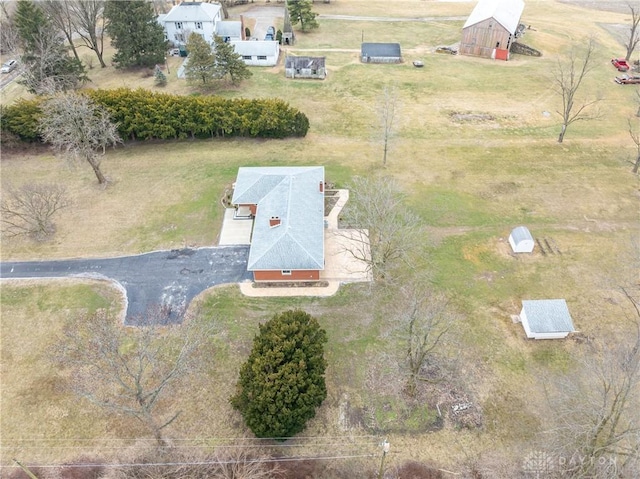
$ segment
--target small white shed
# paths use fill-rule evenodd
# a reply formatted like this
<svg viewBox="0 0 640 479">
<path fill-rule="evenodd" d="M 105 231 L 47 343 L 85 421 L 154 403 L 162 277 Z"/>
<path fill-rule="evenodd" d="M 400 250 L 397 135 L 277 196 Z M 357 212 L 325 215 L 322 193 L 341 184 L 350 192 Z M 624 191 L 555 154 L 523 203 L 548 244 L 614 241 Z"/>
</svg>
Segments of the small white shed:
<svg viewBox="0 0 640 479">
<path fill-rule="evenodd" d="M 511 246 L 514 253 L 531 253 L 534 248 L 534 240 L 530 232 L 527 227 L 523 226 L 519 226 L 513 229 L 509 237 L 509 242 Z"/>
<path fill-rule="evenodd" d="M 566 338 L 569 333 L 575 331 L 571 317 L 565 299 L 552 299 L 550 300 L 523 300 L 520 315 L 520 319 L 527 337 L 535 339 L 559 339 Z"/>
<path fill-rule="evenodd" d="M 243 62 L 248 66 L 275 66 L 278 62 L 280 49 L 278 41 L 250 41 L 232 41 L 230 42 L 234 47 L 236 54 L 240 55 Z"/>
</svg>

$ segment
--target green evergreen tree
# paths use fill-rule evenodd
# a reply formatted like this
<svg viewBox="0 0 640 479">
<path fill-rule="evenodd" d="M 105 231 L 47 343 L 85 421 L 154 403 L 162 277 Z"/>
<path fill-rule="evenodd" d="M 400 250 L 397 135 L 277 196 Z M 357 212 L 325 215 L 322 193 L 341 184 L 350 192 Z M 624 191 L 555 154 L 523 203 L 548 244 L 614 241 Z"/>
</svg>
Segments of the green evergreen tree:
<svg viewBox="0 0 640 479">
<path fill-rule="evenodd" d="M 317 14 L 312 11 L 312 0 L 288 0 L 287 4 L 290 20 L 292 25 L 300 24 L 302 31 L 318 28 L 318 24 L 316 20 Z"/>
<path fill-rule="evenodd" d="M 210 85 L 215 79 L 219 78 L 216 66 L 216 58 L 210 45 L 206 42 L 202 36 L 196 33 L 189 34 L 186 46 L 189 53 L 187 62 L 184 69 L 186 78 L 188 83 L 195 84 Z"/>
<path fill-rule="evenodd" d="M 167 78 L 165 74 L 162 71 L 160 67 L 156 65 L 154 76 L 155 85 L 163 87 L 166 86 L 167 82 Z"/>
<path fill-rule="evenodd" d="M 44 12 L 35 2 L 27 0 L 20 0 L 17 4 L 15 20 L 23 53 L 21 60 L 25 67 L 20 83 L 26 86 L 29 92 L 39 94 L 50 94 L 76 88 L 82 83 L 88 80 L 85 69 L 81 62 L 69 56 L 67 49 L 56 27 L 49 21 Z"/>
<path fill-rule="evenodd" d="M 164 30 L 157 20 L 151 4 L 143 0 L 134 0 L 124 1 L 110 0 L 105 3 L 104 16 L 107 21 L 106 31 L 111 37 L 111 44 L 118 50 L 112 60 L 117 68 L 142 67 L 152 67 L 156 64 L 163 62 L 167 46 L 164 37 Z"/>
<path fill-rule="evenodd" d="M 247 79 L 252 76 L 251 72 L 242 60 L 241 55 L 237 54 L 233 46 L 229 43 L 225 43 L 221 37 L 215 35 L 214 39 L 215 43 L 215 60 L 217 73 L 219 78 L 223 78 L 228 75 L 233 85 L 239 84 L 243 79 Z"/>
<path fill-rule="evenodd" d="M 266 437 L 285 438 L 293 436 L 303 430 L 307 421 L 315 416 L 316 410 L 326 398 L 324 344 L 327 340 L 326 333 L 319 325 L 316 319 L 302 310 L 290 310 L 280 314 L 277 314 L 268 322 L 259 326 L 260 332 L 254 339 L 253 349 L 248 359 L 241 368 L 235 395 L 231 399 L 231 405 L 241 413 L 247 425 L 257 437 Z"/>
</svg>

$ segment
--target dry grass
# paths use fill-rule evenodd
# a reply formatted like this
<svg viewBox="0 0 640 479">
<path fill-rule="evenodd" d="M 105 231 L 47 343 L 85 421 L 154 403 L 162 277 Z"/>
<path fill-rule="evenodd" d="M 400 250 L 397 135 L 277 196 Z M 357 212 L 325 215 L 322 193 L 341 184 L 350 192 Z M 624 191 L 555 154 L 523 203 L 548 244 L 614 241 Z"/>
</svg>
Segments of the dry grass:
<svg viewBox="0 0 640 479">
<path fill-rule="evenodd" d="M 312 127 L 307 138 L 281 141 L 188 141 L 173 143 L 131 144 L 108 153 L 103 166 L 112 183 L 102 191 L 84 164 L 71 169 L 49 154 L 2 155 L 2 185 L 38 179 L 65 183 L 75 198 L 75 207 L 59 215 L 57 238 L 42 245 L 3 240 L 2 260 L 113 255 L 180 246 L 215 244 L 220 218 L 219 197 L 241 165 L 324 164 L 329 180 L 343 187 L 352 175 L 380 170 L 380 148 L 375 144 L 375 102 L 385 84 L 396 85 L 402 102 L 399 128 L 385 173 L 400 180 L 410 195 L 411 206 L 427 225 L 424 267 L 431 270 L 436 285 L 456 296 L 456 306 L 468 315 L 460 339 L 464 375 L 474 402 L 485 406 L 486 427 L 481 431 L 455 431 L 450 427 L 427 434 L 394 434 L 389 438 L 398 454 L 390 456 L 390 466 L 409 456 L 453 467 L 502 443 L 501 450 L 541 428 L 532 399 L 542 400 L 538 376 L 572 369 L 572 354 L 583 346 L 569 341 L 542 343 L 526 341 L 521 327 L 509 318 L 519 312 L 521 299 L 566 297 L 577 328 L 588 336 L 623 338 L 625 300 L 612 289 L 630 277 L 631 238 L 638 235 L 638 183 L 626 162 L 632 153 L 625 120 L 634 113 L 633 90 L 611 82 L 616 73 L 608 62 L 621 45 L 596 23 L 624 23 L 627 16 L 541 0 L 526 2 L 524 21 L 536 30 L 527 32 L 523 41 L 545 52 L 540 59 L 515 56 L 507 64 L 472 58 L 432 54 L 432 47 L 456 37 L 462 21 L 440 22 L 421 39 L 418 23 L 406 22 L 400 34 L 408 59 L 420 55 L 426 67 L 360 65 L 356 52 L 324 52 L 331 73 L 324 82 L 296 82 L 283 79 L 282 66 L 259 70 L 241 88 L 222 92 L 223 96 L 282 97 L 309 115 Z M 232 391 L 238 366 L 247 355 L 258 322 L 285 308 L 299 306 L 318 316 L 329 332 L 329 397 L 305 435 L 361 434 L 362 429 L 343 430 L 339 411 L 346 398 L 356 407 L 371 401 L 363 387 L 369 360 L 384 348 L 394 349 L 385 320 L 363 291 L 353 287 L 342 290 L 336 298 L 297 300 L 260 300 L 243 298 L 231 288 L 203 294 L 203 304 L 222 317 L 215 359 L 206 381 L 193 380 L 174 396 L 185 413 L 170 432 L 178 438 L 237 436 L 246 432 L 226 400 Z M 84 296 L 68 306 L 76 293 L 63 293 L 64 306 L 33 310 L 40 294 L 60 295 L 58 288 L 9 288 L 2 284 L 3 369 L 11 363 L 21 395 L 3 387 L 3 412 L 14 408 L 25 436 L 34 436 L 50 402 L 68 410 L 71 398 L 41 396 L 31 384 L 38 379 L 31 371 L 42 371 L 43 382 L 49 374 L 41 355 L 33 359 L 5 355 L 7 340 L 52 325 L 70 309 L 83 307 Z M 582 93 L 603 96 L 601 120 L 572 124 L 563 145 L 556 144 L 558 100 L 548 78 L 558 58 L 587 33 L 597 33 L 597 66 Z M 467 15 L 474 3 L 397 1 L 391 14 L 386 2 L 355 0 L 315 5 L 318 13 L 377 16 Z M 321 31 L 301 37 L 295 48 L 358 48 L 362 23 L 322 21 Z M 552 238 L 563 253 L 513 258 L 505 242 L 511 227 L 526 223 L 535 236 Z M 125 437 L 125 424 L 97 415 L 92 427 L 80 418 L 79 426 L 57 418 L 46 434 L 71 436 L 82 426 L 92 438 Z M 108 69 L 92 86 L 107 87 L 140 85 L 150 87 L 154 79 Z M 366 22 L 366 29 L 380 38 L 392 39 L 398 24 Z M 17 432 L 19 422 L 7 422 L 3 413 L 2 440 Z M 49 338 L 44 332 L 33 337 L 33 349 L 45 345 Z M 167 91 L 193 93 L 171 78 Z M 456 113 L 476 115 L 481 121 L 461 121 Z M 78 417 L 88 414 L 83 406 L 73 407 Z"/>
</svg>

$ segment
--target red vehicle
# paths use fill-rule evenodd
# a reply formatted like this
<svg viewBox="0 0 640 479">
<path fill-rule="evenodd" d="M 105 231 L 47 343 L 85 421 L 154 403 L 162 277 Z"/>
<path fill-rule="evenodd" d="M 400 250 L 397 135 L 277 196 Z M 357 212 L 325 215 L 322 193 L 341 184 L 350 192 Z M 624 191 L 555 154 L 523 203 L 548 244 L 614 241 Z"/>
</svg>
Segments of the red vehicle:
<svg viewBox="0 0 640 479">
<path fill-rule="evenodd" d="M 615 78 L 616 83 L 621 84 L 640 84 L 640 75 L 622 75 L 620 76 Z"/>
<path fill-rule="evenodd" d="M 615 68 L 616 67 L 618 71 L 625 72 L 629 70 L 629 65 L 625 59 L 617 58 L 615 58 L 611 60 L 611 62 Z"/>
</svg>

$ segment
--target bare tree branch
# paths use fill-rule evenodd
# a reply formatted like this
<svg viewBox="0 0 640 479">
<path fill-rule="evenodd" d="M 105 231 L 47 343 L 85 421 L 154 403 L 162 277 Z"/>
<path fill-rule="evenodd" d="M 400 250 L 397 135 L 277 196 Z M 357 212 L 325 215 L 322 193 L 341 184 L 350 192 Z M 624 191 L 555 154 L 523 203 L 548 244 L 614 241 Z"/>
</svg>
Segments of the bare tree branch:
<svg viewBox="0 0 640 479">
<path fill-rule="evenodd" d="M 378 101 L 377 111 L 381 129 L 382 136 L 381 140 L 383 147 L 383 167 L 387 166 L 387 156 L 391 146 L 391 142 L 394 136 L 396 127 L 396 118 L 399 107 L 399 103 L 397 91 L 393 88 L 387 86 L 384 89 Z"/>
<path fill-rule="evenodd" d="M 420 229 L 419 219 L 413 214 L 405 204 L 405 198 L 396 182 L 389 177 L 354 177 L 350 188 L 350 199 L 342 213 L 340 220 L 345 229 L 339 229 L 338 234 L 345 236 L 345 250 L 355 258 L 363 262 L 376 279 L 383 279 L 389 275 L 393 267 L 406 260 L 419 239 Z"/>
<path fill-rule="evenodd" d="M 4 234 L 10 237 L 23 235 L 27 235 L 39 241 L 43 241 L 50 238 L 55 232 L 56 228 L 52 218 L 56 212 L 71 205 L 71 202 L 63 186 L 51 184 L 28 183 L 19 188 L 5 188 L 0 205 L 0 211 Z"/>
<path fill-rule="evenodd" d="M 106 67 L 103 57 L 104 43 L 104 29 L 105 25 L 100 26 L 100 22 L 106 22 L 103 15 L 105 0 L 74 0 L 69 2 L 69 7 L 72 13 L 75 30 L 80 37 L 85 46 L 94 51 L 99 61 L 102 68 Z"/>
<path fill-rule="evenodd" d="M 105 153 L 106 146 L 114 146 L 121 141 L 115 126 L 112 122 L 107 111 L 96 105 L 86 95 L 71 93 L 58 95 L 45 102 L 42 108 L 42 117 L 39 125 L 43 140 L 51 144 L 55 149 L 63 152 L 68 159 L 77 159 L 88 162 L 101 185 L 108 181 L 100 169 L 101 158 Z"/>
<path fill-rule="evenodd" d="M 632 55 L 634 51 L 640 42 L 640 7 L 628 3 L 627 5 L 630 11 L 631 15 L 631 23 L 627 40 L 625 44 L 626 52 L 625 58 L 627 62 L 630 61 Z"/>
<path fill-rule="evenodd" d="M 114 412 L 134 417 L 151 431 L 159 445 L 165 445 L 162 430 L 178 418 L 179 410 L 162 419 L 156 410 L 160 398 L 172 384 L 179 380 L 194 367 L 193 356 L 210 336 L 211 328 L 204 328 L 193 324 L 173 326 L 173 335 L 166 323 L 166 314 L 162 308 L 158 307 L 150 309 L 138 322 L 142 326 L 136 329 L 123 327 L 105 310 L 74 319 L 65 328 L 63 337 L 54 350 L 53 357 L 60 366 L 72 369 L 72 387 L 75 393 L 96 405 Z"/>
<path fill-rule="evenodd" d="M 586 110 L 593 105 L 599 102 L 600 98 L 589 100 L 584 100 L 581 104 L 576 104 L 576 95 L 585 79 L 595 66 L 593 55 L 595 47 L 595 43 L 592 38 L 587 42 L 586 49 L 581 57 L 577 50 L 573 49 L 566 61 L 559 59 L 556 68 L 553 73 L 554 85 L 555 89 L 562 99 L 562 110 L 557 112 L 562 116 L 562 122 L 561 131 L 558 138 L 558 143 L 562 143 L 567 130 L 570 125 L 576 121 L 593 119 L 597 117 L 597 113 L 592 115 L 587 114 Z"/>
</svg>

